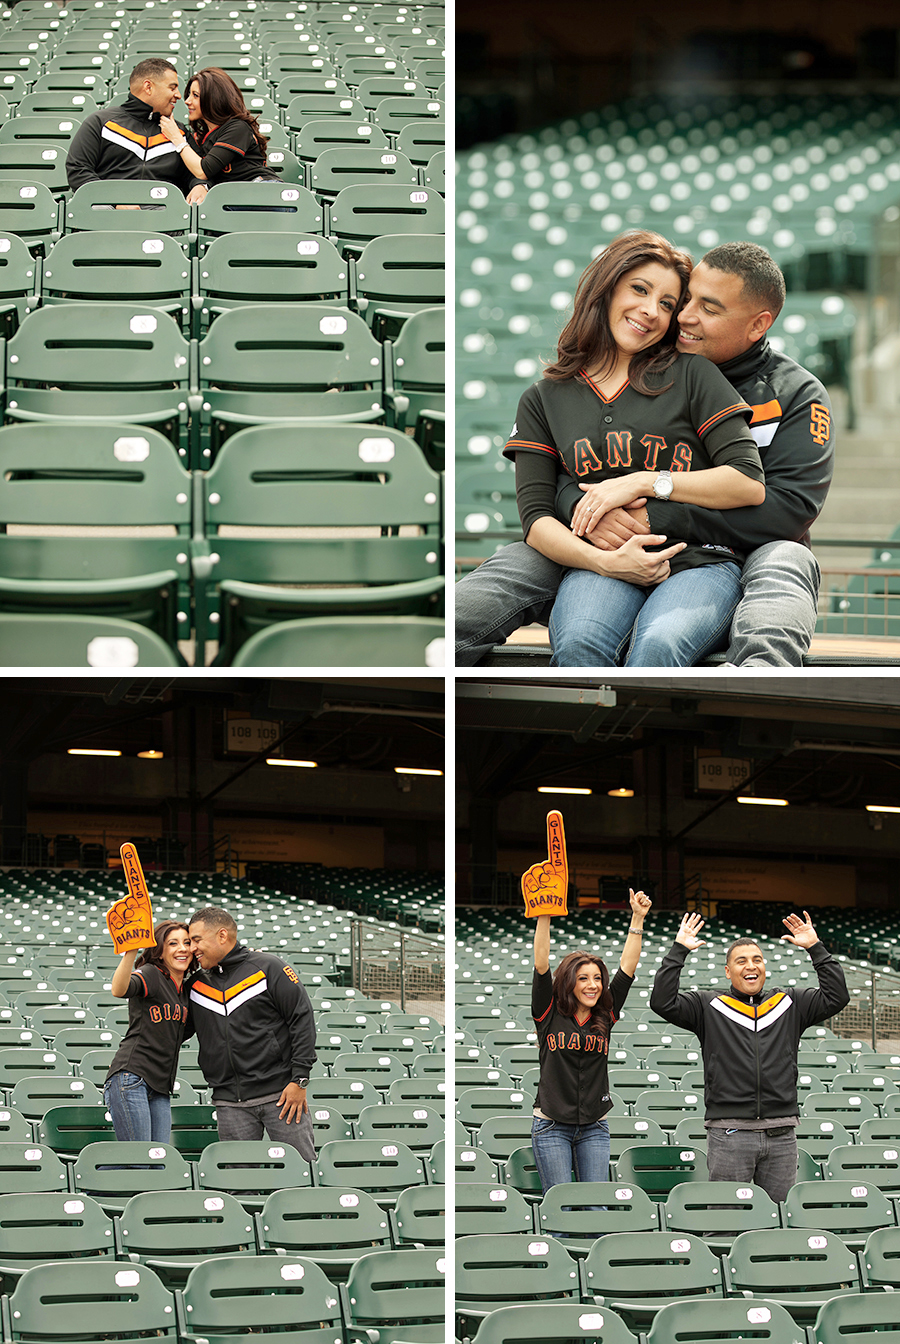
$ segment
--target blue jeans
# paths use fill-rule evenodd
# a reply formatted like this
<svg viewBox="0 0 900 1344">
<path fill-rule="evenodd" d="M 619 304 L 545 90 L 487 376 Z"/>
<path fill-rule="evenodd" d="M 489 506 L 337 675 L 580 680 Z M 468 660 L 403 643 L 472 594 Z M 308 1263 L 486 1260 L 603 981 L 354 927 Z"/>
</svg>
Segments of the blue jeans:
<svg viewBox="0 0 900 1344">
<path fill-rule="evenodd" d="M 709 653 L 727 647 L 734 612 L 742 596 L 740 567 L 731 563 L 714 563 L 676 573 L 657 586 L 646 588 L 584 570 L 568 570 L 561 582 L 549 622 L 552 666 L 573 667 L 611 666 L 644 667 L 692 666 Z"/>
<path fill-rule="evenodd" d="M 801 666 L 815 626 L 819 568 L 809 548 L 791 540 L 767 543 L 749 555 L 742 572 L 743 598 L 734 616 L 727 662 L 739 666 Z M 456 662 L 458 666 L 478 664 L 522 625 L 548 623 L 553 601 L 565 570 L 523 542 L 508 544 L 455 586 L 456 632 Z"/>
<path fill-rule="evenodd" d="M 169 1096 L 152 1090 L 137 1074 L 122 1070 L 108 1078 L 104 1086 L 104 1101 L 111 1115 L 117 1141 L 150 1141 L 169 1144 L 171 1134 L 171 1109 Z"/>
<path fill-rule="evenodd" d="M 604 1182 L 608 1180 L 610 1145 L 609 1127 L 605 1119 L 583 1125 L 566 1124 L 535 1116 L 532 1127 L 532 1149 L 544 1193 L 554 1185 L 571 1183 L 573 1176 L 576 1181 L 595 1181 Z"/>
</svg>

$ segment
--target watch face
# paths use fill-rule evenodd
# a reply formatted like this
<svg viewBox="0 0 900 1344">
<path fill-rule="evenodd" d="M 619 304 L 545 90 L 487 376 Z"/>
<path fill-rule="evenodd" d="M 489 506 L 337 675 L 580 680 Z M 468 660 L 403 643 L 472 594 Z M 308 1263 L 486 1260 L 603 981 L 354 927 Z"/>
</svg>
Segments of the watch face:
<svg viewBox="0 0 900 1344">
<path fill-rule="evenodd" d="M 673 487 L 673 483 L 670 477 L 663 475 L 658 478 L 654 484 L 654 492 L 659 497 L 666 498 L 672 493 Z"/>
</svg>

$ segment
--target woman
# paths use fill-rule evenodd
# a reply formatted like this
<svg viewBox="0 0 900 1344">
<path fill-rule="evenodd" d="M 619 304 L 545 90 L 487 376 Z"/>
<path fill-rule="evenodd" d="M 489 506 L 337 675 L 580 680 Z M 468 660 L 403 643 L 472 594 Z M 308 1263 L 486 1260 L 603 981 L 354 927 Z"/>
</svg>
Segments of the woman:
<svg viewBox="0 0 900 1344">
<path fill-rule="evenodd" d="M 209 187 L 221 181 L 257 181 L 280 180 L 276 174 L 268 170 L 266 154 L 267 139 L 260 131 L 257 118 L 246 109 L 241 91 L 225 71 L 214 66 L 200 71 L 189 80 L 185 97 L 191 126 L 191 138 L 186 138 L 171 116 L 162 116 L 160 122 L 161 131 L 176 147 L 191 174 Z"/>
<path fill-rule="evenodd" d="M 538 915 L 535 926 L 532 1013 L 538 1034 L 540 1075 L 532 1128 L 532 1146 L 544 1194 L 552 1185 L 577 1181 L 607 1181 L 611 1137 L 604 1117 L 610 1109 L 608 1066 L 609 1036 L 628 994 L 640 956 L 643 922 L 652 905 L 645 893 L 630 891 L 632 918 L 617 972 L 610 983 L 607 967 L 599 957 L 585 949 L 564 956 L 552 978 L 549 969 L 550 915 Z"/>
<path fill-rule="evenodd" d="M 610 510 L 644 503 L 650 495 L 720 510 L 759 504 L 766 498 L 761 461 L 747 424 L 751 411 L 709 359 L 678 352 L 676 314 L 687 296 L 691 259 L 654 232 L 635 231 L 616 238 L 584 272 L 575 295 L 574 311 L 559 340 L 558 359 L 521 398 L 515 426 L 503 454 L 515 459 L 518 504 L 528 544 L 567 568 L 549 623 L 554 665 L 688 666 L 727 642 L 732 614 L 741 597 L 740 570 L 743 557 L 724 547 L 707 547 L 659 535 L 633 536 L 616 550 L 590 540 L 594 525 Z M 559 522 L 575 504 L 570 528 Z"/>
<path fill-rule="evenodd" d="M 128 1031 L 113 1059 L 104 1086 L 104 1099 L 111 1115 L 117 1139 L 169 1143 L 171 1130 L 170 1096 L 174 1086 L 179 1054 L 188 1015 L 185 975 L 196 967 L 187 924 L 166 920 L 154 928 L 155 946 L 142 949 L 135 965 L 138 949 L 124 952 L 112 978 L 111 991 L 114 997 L 130 999 Z"/>
</svg>

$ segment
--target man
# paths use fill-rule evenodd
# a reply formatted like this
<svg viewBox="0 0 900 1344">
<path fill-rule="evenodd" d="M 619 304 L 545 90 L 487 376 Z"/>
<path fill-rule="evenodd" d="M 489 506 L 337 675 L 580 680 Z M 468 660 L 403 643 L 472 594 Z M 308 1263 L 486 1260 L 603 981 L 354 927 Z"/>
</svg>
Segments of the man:
<svg viewBox="0 0 900 1344">
<path fill-rule="evenodd" d="M 634 535 L 658 542 L 660 536 L 734 548 L 747 557 L 742 572 L 743 598 L 733 618 L 727 661 L 734 666 L 801 666 L 815 627 L 819 569 L 810 549 L 808 529 L 823 507 L 833 470 L 833 436 L 830 403 L 823 385 L 792 360 L 771 347 L 765 335 L 784 305 L 785 289 L 782 273 L 765 249 L 747 241 L 716 246 L 693 270 L 686 302 L 678 317 L 678 351 L 702 355 L 718 365 L 742 398 L 754 409 L 750 428 L 759 448 L 766 477 L 766 502 L 753 508 L 715 510 L 655 498 L 605 515 L 589 539 L 602 549 L 616 549 Z M 509 544 L 455 586 L 458 665 L 474 665 L 522 624 L 546 623 L 564 570 L 525 542 Z M 567 523 L 581 493 L 576 483 L 563 479 L 557 497 L 558 515 Z M 658 581 L 668 576 L 667 562 Z"/>
<path fill-rule="evenodd" d="M 306 1095 L 310 1071 L 316 1059 L 314 1022 L 311 1002 L 295 971 L 273 954 L 251 950 L 237 942 L 237 925 L 227 912 L 214 906 L 196 911 L 189 923 L 191 942 L 201 969 L 190 985 L 191 1022 L 199 1043 L 199 1062 L 217 1108 L 219 1137 L 223 1140 L 261 1139 L 264 1131 L 276 1142 L 291 1144 L 308 1162 L 315 1159 L 313 1132 Z"/>
<path fill-rule="evenodd" d="M 171 183 L 186 195 L 189 204 L 204 200 L 208 188 L 193 178 L 182 161 L 180 152 L 159 129 L 160 117 L 171 115 L 180 97 L 177 71 L 163 58 L 147 58 L 134 67 L 129 80 L 130 95 L 123 104 L 104 108 L 87 116 L 70 144 L 67 160 L 67 174 L 70 188 L 74 191 L 86 182 L 101 180 L 148 180 Z"/>
<path fill-rule="evenodd" d="M 704 1073 L 709 1179 L 759 1185 L 776 1201 L 782 1201 L 797 1177 L 797 1052 L 802 1031 L 840 1011 L 850 1001 L 842 969 L 818 938 L 806 911 L 803 919 L 794 913 L 782 921 L 789 931 L 782 939 L 808 951 L 818 978 L 818 988 L 764 989 L 767 969 L 761 948 L 751 937 L 738 938 L 727 951 L 725 972 L 732 985 L 729 993 L 699 990 L 679 993 L 679 977 L 688 953 L 706 944 L 697 936 L 705 923 L 699 914 L 685 914 L 673 946 L 656 973 L 649 1007 L 668 1022 L 692 1030 L 700 1039 Z"/>
</svg>

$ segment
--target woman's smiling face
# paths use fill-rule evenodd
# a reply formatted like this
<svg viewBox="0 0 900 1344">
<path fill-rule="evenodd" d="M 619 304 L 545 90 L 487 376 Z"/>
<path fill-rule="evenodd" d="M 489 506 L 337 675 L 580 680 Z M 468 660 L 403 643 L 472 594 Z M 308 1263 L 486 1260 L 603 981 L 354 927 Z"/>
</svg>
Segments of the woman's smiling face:
<svg viewBox="0 0 900 1344">
<path fill-rule="evenodd" d="M 200 91 L 198 82 L 193 79 L 185 96 L 185 101 L 188 109 L 189 119 L 192 122 L 197 121 L 202 119 L 202 113 L 200 105 Z"/>
<path fill-rule="evenodd" d="M 602 973 L 599 965 L 594 962 L 584 962 L 576 969 L 573 990 L 574 998 L 580 1007 L 591 1012 L 599 1000 L 602 990 Z"/>
<path fill-rule="evenodd" d="M 631 356 L 660 341 L 666 334 L 678 308 L 681 292 L 681 282 L 676 271 L 656 262 L 642 263 L 624 275 L 618 282 L 611 296 L 609 306 L 609 323 L 610 331 L 620 351 Z"/>
</svg>

